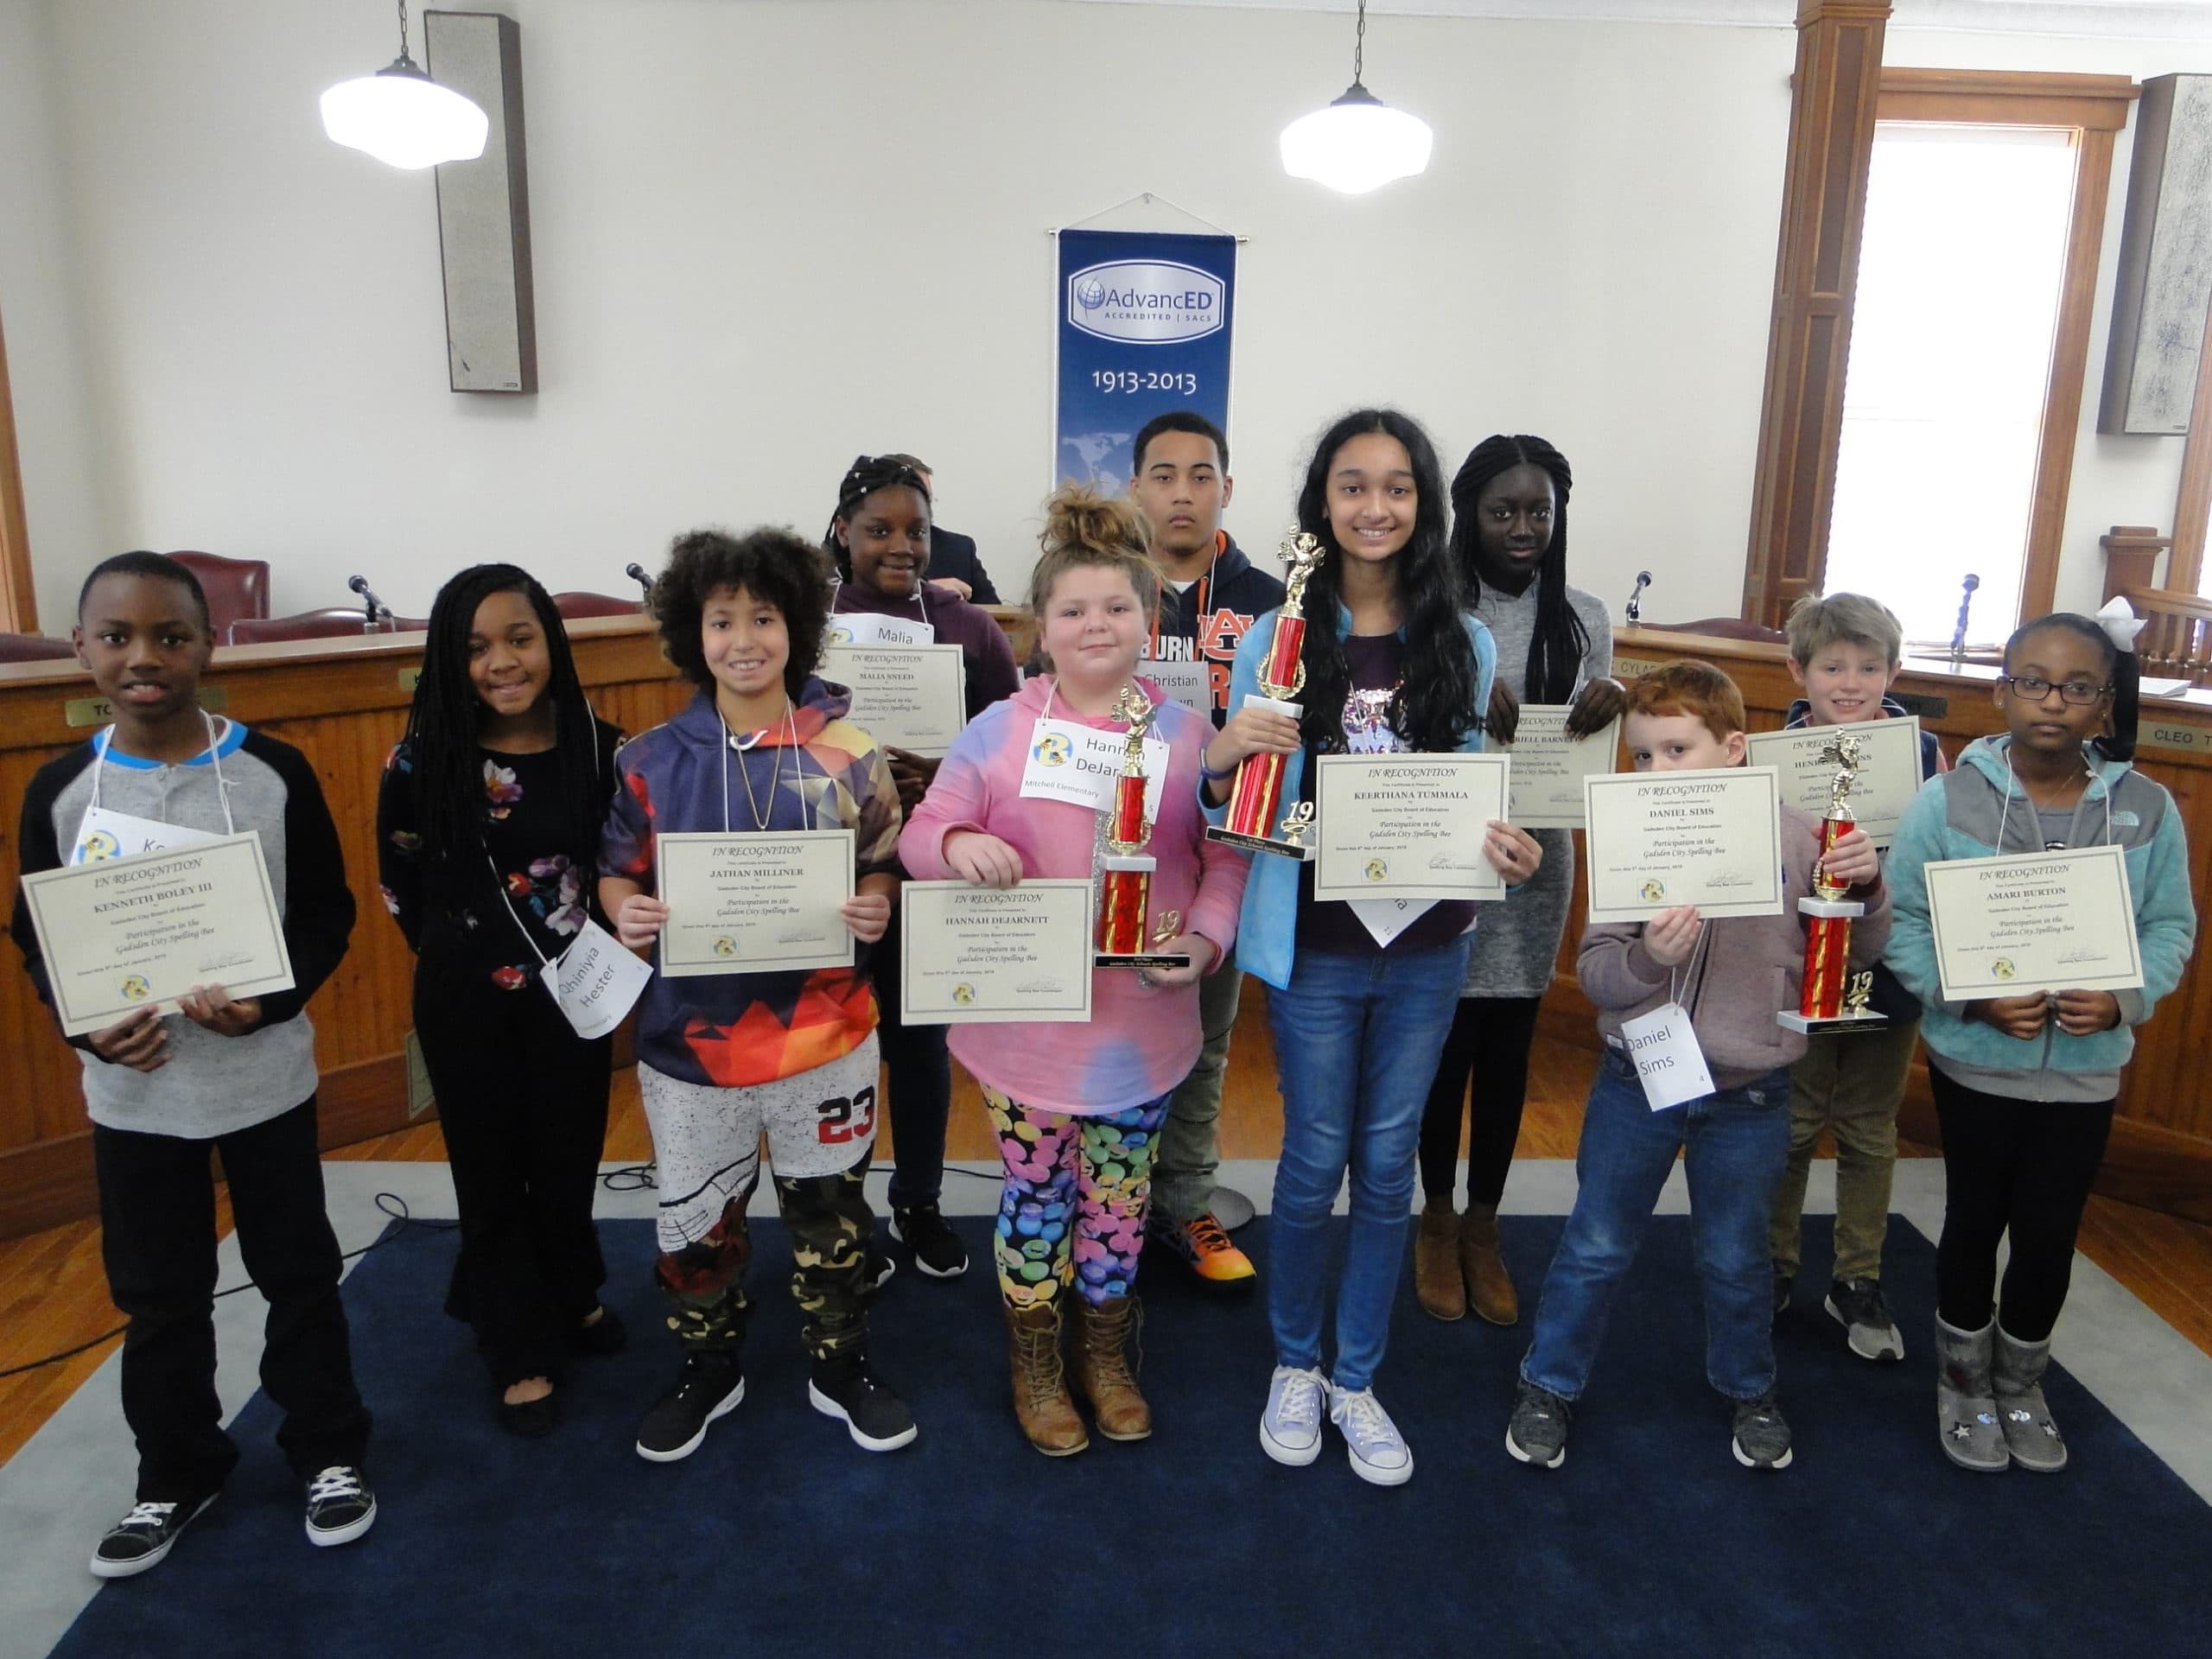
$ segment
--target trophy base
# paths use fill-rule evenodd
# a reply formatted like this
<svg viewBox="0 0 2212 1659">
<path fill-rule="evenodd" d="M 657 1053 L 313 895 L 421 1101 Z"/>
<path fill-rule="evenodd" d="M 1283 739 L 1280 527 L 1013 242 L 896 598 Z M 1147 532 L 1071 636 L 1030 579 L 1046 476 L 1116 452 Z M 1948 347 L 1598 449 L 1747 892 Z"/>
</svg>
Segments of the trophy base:
<svg viewBox="0 0 2212 1659">
<path fill-rule="evenodd" d="M 1113 968 L 1178 969 L 1191 966 L 1192 957 L 1187 953 L 1139 953 L 1123 954 L 1101 951 L 1094 953 L 1094 967 L 1103 969 Z"/>
<path fill-rule="evenodd" d="M 1891 1023 L 1887 1015 L 1871 1011 L 1847 1013 L 1833 1016 L 1808 1016 L 1795 1011 L 1780 1011 L 1776 1015 L 1778 1025 L 1806 1035 L 1838 1032 L 1864 1032 L 1880 1028 Z"/>
<path fill-rule="evenodd" d="M 1313 859 L 1314 849 L 1306 843 L 1245 834 L 1218 827 L 1209 826 L 1205 832 L 1206 838 L 1250 852 L 1271 854 L 1305 861 Z"/>
</svg>

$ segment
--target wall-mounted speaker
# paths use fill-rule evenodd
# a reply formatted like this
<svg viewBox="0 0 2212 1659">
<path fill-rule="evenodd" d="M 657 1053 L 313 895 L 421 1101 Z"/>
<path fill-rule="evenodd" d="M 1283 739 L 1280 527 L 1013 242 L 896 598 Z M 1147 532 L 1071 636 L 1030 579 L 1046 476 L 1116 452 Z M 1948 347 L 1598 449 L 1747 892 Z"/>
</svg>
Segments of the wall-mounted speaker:
<svg viewBox="0 0 2212 1659">
<path fill-rule="evenodd" d="M 429 11 L 423 14 L 426 64 L 436 81 L 476 101 L 490 119 L 484 154 L 474 161 L 443 163 L 435 168 L 451 389 L 456 391 L 535 392 L 537 388 L 519 31 L 514 20 L 494 13 Z"/>
</svg>

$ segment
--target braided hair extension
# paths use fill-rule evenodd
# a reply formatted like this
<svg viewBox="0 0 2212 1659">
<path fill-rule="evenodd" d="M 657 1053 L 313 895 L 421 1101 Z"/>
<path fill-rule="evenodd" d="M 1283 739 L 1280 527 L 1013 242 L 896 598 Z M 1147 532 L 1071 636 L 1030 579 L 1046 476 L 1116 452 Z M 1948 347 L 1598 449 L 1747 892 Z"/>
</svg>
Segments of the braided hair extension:
<svg viewBox="0 0 2212 1659">
<path fill-rule="evenodd" d="M 1452 481 L 1452 501 L 1455 517 L 1452 537 L 1452 553 L 1471 607 L 1479 605 L 1482 591 L 1478 563 L 1480 525 L 1476 510 L 1483 490 L 1497 477 L 1521 464 L 1535 465 L 1551 477 L 1554 499 L 1551 537 L 1538 567 L 1536 616 L 1526 666 L 1522 700 L 1528 702 L 1557 704 L 1570 701 L 1591 642 L 1586 627 L 1567 596 L 1567 508 L 1573 474 L 1565 455 L 1541 436 L 1492 435 L 1471 451 Z"/>
<path fill-rule="evenodd" d="M 823 537 L 823 548 L 833 562 L 841 582 L 853 580 L 849 549 L 836 531 L 838 520 L 850 520 L 867 497 L 880 490 L 903 486 L 915 490 L 927 507 L 931 500 L 930 491 L 921 474 L 910 457 L 900 455 L 862 455 L 856 458 L 841 480 L 836 508 Z"/>
<path fill-rule="evenodd" d="M 480 737 L 484 706 L 469 677 L 469 641 L 478 608 L 491 594 L 512 592 L 525 595 L 545 638 L 551 671 L 544 696 L 552 700 L 563 797 L 569 817 L 563 849 L 578 870 L 594 871 L 607 792 L 594 783 L 600 770 L 598 735 L 558 610 L 547 589 L 519 566 L 493 563 L 466 569 L 444 583 L 434 602 L 404 740 L 413 770 L 426 887 L 437 901 L 458 908 L 480 887 L 486 871 L 480 826 L 486 799 Z"/>
<path fill-rule="evenodd" d="M 2052 613 L 2022 625 L 2010 636 L 2004 649 L 2004 667 L 2010 674 L 2014 653 L 2030 637 L 2048 631 L 2069 632 L 2093 644 L 2098 649 L 2114 693 L 2109 721 L 2111 731 L 2092 739 L 2092 747 L 2107 760 L 2133 761 L 2139 716 L 2139 662 L 2134 651 L 2120 651 L 2095 619 L 2078 613 Z"/>
<path fill-rule="evenodd" d="M 1388 708 L 1389 725 L 1416 751 L 1445 752 L 1457 749 L 1465 732 L 1477 728 L 1483 711 L 1476 707 L 1477 664 L 1461 617 L 1461 591 L 1446 533 L 1446 493 L 1435 448 L 1419 423 L 1396 410 L 1365 408 L 1344 415 L 1322 435 L 1297 498 L 1300 530 L 1318 537 L 1325 551 L 1307 581 L 1305 605 L 1307 622 L 1301 653 L 1306 676 L 1301 733 L 1324 753 L 1343 747 L 1342 711 L 1350 690 L 1350 669 L 1338 630 L 1343 553 L 1329 524 L 1329 474 L 1338 450 L 1353 439 L 1370 433 L 1389 435 L 1403 445 L 1411 462 L 1415 485 L 1415 521 L 1411 537 L 1395 561 L 1405 645 L 1402 681 Z"/>
</svg>

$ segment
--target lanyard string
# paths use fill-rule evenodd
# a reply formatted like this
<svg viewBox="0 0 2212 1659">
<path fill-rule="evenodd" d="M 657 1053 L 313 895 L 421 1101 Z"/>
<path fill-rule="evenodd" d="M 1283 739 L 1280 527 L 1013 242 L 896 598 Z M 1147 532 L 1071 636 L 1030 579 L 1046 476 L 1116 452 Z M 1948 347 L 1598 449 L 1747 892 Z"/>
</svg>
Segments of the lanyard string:
<svg viewBox="0 0 2212 1659">
<path fill-rule="evenodd" d="M 923 621 L 927 625 L 934 627 L 928 604 L 926 581 L 919 581 L 912 601 L 918 606 Z M 843 590 L 848 584 L 833 572 L 831 614 L 866 613 L 842 610 L 839 608 Z"/>
<path fill-rule="evenodd" d="M 1995 844 L 1997 852 L 2002 854 L 2004 848 L 2004 839 L 2014 779 L 2008 743 L 2005 751 L 2007 788 L 2000 810 L 2000 820 Z M 2105 791 L 2106 818 L 2105 845 L 2112 844 L 2113 836 L 2112 790 L 2107 786 Z M 2019 791 L 2034 805 L 2033 797 L 2022 784 Z M 2078 819 L 2081 805 L 2077 803 L 2074 817 Z M 2089 781 L 2098 781 L 2093 770 L 2089 774 Z M 2040 837 L 2039 819 L 2036 836 Z M 2071 826 L 2069 823 L 2069 840 L 2071 836 Z"/>
<path fill-rule="evenodd" d="M 514 906 L 507 892 L 506 883 L 480 829 L 480 842 L 494 879 L 494 887 L 521 937 L 543 967 L 550 966 L 550 961 L 538 948 L 534 938 Z M 601 774 L 598 722 L 596 715 L 587 699 L 585 705 L 591 721 L 591 745 L 593 755 L 594 781 Z M 582 882 L 588 878 L 586 873 L 579 872 L 580 901 L 584 904 L 586 918 L 589 920 L 589 900 L 582 889 Z"/>
<path fill-rule="evenodd" d="M 766 811 L 764 815 L 751 787 L 749 772 L 741 758 L 741 777 L 756 831 L 766 831 L 772 817 L 785 749 L 798 753 L 795 727 L 795 713 L 788 699 L 784 721 L 787 741 L 776 748 Z M 725 740 L 722 753 L 721 784 L 726 834 L 732 830 L 729 792 L 728 787 L 728 755 L 734 748 L 743 757 L 774 728 L 771 728 L 754 734 L 752 744 L 741 744 L 716 710 Z M 804 778 L 803 753 L 798 762 L 798 777 Z M 816 827 L 820 827 L 818 802 L 815 815 Z"/>
<path fill-rule="evenodd" d="M 213 717 L 202 708 L 201 712 L 207 738 L 206 754 L 213 767 L 217 786 L 219 800 L 223 810 L 226 835 L 237 833 L 228 798 L 227 784 L 221 771 L 219 749 Z M 98 741 L 88 811 L 100 810 L 101 774 L 115 728 L 111 724 L 101 732 Z"/>
<path fill-rule="evenodd" d="M 1702 926 L 1690 954 L 1678 968 L 1682 976 L 1679 988 L 1675 977 L 1677 968 L 1669 966 L 1669 1002 L 1676 1006 L 1682 1006 L 1680 993 L 1698 982 L 1700 953 L 1706 950 L 1713 923 L 1708 919 Z"/>
</svg>

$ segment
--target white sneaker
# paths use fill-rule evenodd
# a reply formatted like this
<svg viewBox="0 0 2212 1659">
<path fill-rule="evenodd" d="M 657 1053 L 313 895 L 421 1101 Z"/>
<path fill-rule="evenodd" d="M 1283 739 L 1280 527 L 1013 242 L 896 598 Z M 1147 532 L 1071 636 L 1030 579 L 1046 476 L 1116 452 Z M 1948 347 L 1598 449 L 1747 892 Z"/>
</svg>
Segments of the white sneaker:
<svg viewBox="0 0 2212 1659">
<path fill-rule="evenodd" d="M 1413 1458 L 1403 1437 L 1370 1389 L 1346 1390 L 1330 1386 L 1330 1418 L 1344 1434 L 1351 1465 L 1357 1475 L 1372 1484 L 1392 1486 L 1406 1483 L 1413 1472 Z"/>
<path fill-rule="evenodd" d="M 1278 1366 L 1273 1372 L 1267 1406 L 1260 1427 L 1260 1441 L 1267 1455 L 1278 1463 L 1298 1467 L 1312 1464 L 1319 1455 L 1321 1443 L 1321 1417 L 1328 1385 L 1320 1370 Z"/>
</svg>

